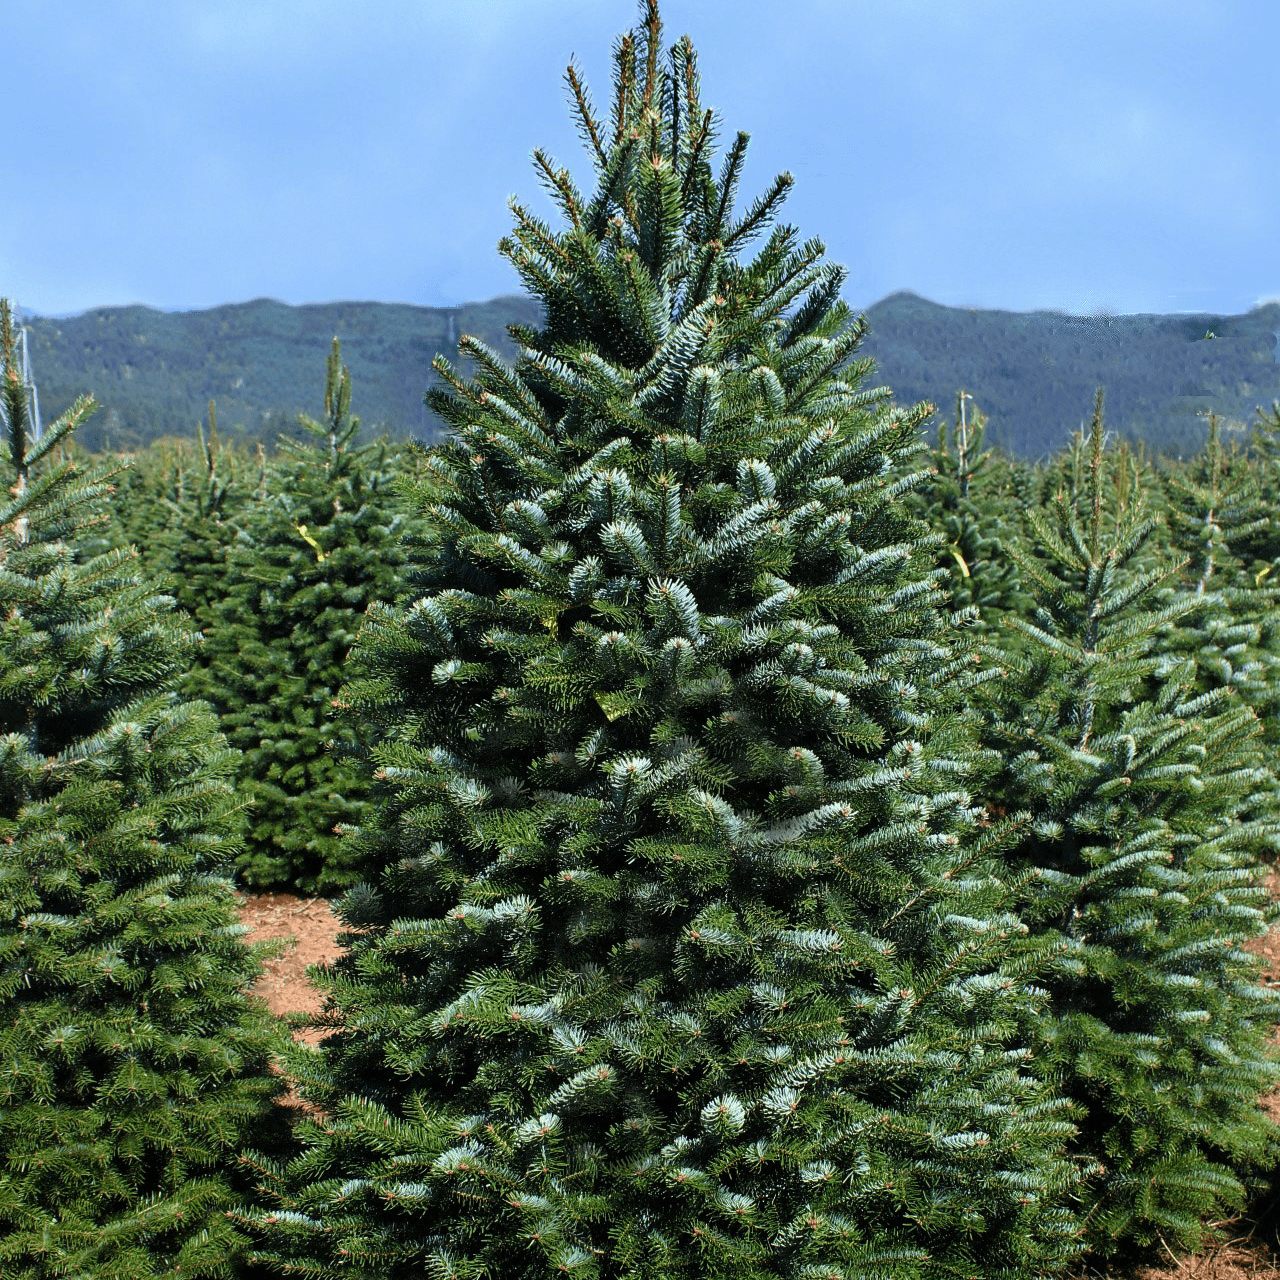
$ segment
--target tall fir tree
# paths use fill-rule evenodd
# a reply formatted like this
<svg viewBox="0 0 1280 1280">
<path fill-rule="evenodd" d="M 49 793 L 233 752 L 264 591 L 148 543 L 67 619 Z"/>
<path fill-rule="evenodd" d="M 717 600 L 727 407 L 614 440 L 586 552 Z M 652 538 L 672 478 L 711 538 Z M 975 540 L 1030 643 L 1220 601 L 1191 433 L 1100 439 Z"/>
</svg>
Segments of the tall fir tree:
<svg viewBox="0 0 1280 1280">
<path fill-rule="evenodd" d="M 228 740 L 243 752 L 238 785 L 252 806 L 246 851 L 237 862 L 241 878 L 248 886 L 330 894 L 347 887 L 359 876 L 340 831 L 361 821 L 370 782 L 358 756 L 370 746 L 357 723 L 340 715 L 336 703 L 347 655 L 367 606 L 373 601 L 393 602 L 403 590 L 406 515 L 394 483 L 399 469 L 386 439 L 358 446 L 359 418 L 350 416 L 351 385 L 336 336 L 327 363 L 324 423 L 299 415 L 308 443 L 281 438 L 281 457 L 267 475 L 268 494 L 245 509 L 226 555 L 222 597 L 209 606 L 202 657 L 183 687 L 215 705 Z"/>
<path fill-rule="evenodd" d="M 1276 1126 L 1258 1107 L 1259 1095 L 1279 1074 L 1267 1039 L 1279 1019 L 1275 993 L 1258 984 L 1260 961 L 1241 947 L 1280 916 L 1260 881 L 1280 839 L 1277 778 L 1268 766 L 1259 719 L 1228 685 L 1200 691 L 1195 660 L 1164 641 L 1179 620 L 1193 618 L 1204 602 L 1191 590 L 1160 595 L 1185 565 L 1153 536 L 1158 525 L 1124 475 L 1133 459 L 1103 454 L 1102 391 L 1098 391 L 1085 469 L 1056 495 L 1050 511 L 1028 507 L 1028 545 L 1010 548 L 1040 601 L 1034 617 L 1007 620 L 1025 643 L 1007 658 L 1008 680 L 983 685 L 975 695 L 987 718 L 986 742 L 1004 764 L 986 789 L 1002 807 L 1027 814 L 1028 836 L 1011 861 L 1017 875 L 1033 867 L 1032 892 L 1019 910 L 1038 935 L 1068 939 L 1075 960 L 1046 979 L 1051 1001 L 1047 1016 L 1037 1016 L 1035 1068 L 1088 1110 L 1071 1150 L 1102 1165 L 1087 1194 L 1087 1239 L 1098 1256 L 1157 1246 L 1198 1247 L 1210 1217 L 1242 1201 L 1277 1155 Z"/>
<path fill-rule="evenodd" d="M 76 538 L 101 524 L 112 473 L 56 459 L 70 434 L 96 406 L 83 396 L 38 439 L 16 364 L 11 311 L 0 303 L 0 394 L 6 447 L 1 462 L 7 495 L 0 507 L 0 1275 L 17 1280 L 241 1276 L 244 1238 L 226 1212 L 252 1191 L 251 1170 L 238 1161 L 243 1144 L 288 1151 L 287 1114 L 274 1102 L 285 1086 L 270 1067 L 285 1037 L 261 1001 L 247 994 L 267 950 L 243 945 L 226 864 L 239 848 L 240 813 L 230 783 L 235 765 L 210 709 L 171 691 L 196 641 L 188 622 L 139 570 L 132 550 L 84 557 Z"/>
<path fill-rule="evenodd" d="M 545 328 L 512 328 L 524 351 L 513 368 L 473 337 L 460 344 L 481 372 L 466 383 L 442 357 L 429 403 L 453 428 L 434 456 L 455 496 L 430 508 L 441 546 L 422 597 L 402 608 L 371 607 L 345 699 L 381 727 L 382 802 L 363 839 L 385 872 L 339 901 L 350 953 L 320 975 L 328 992 L 321 1051 L 299 1050 L 292 1070 L 328 1118 L 304 1127 L 305 1154 L 276 1177 L 280 1208 L 256 1217 L 264 1257 L 317 1277 L 960 1277 L 1052 1275 L 1080 1249 L 1068 1196 L 1077 1171 L 1056 1153 L 1072 1131 L 1069 1108 L 1029 1075 L 1026 1048 L 1008 1043 L 1042 953 L 1009 958 L 1022 926 L 1000 907 L 1011 891 L 984 871 L 1006 828 L 988 827 L 965 789 L 969 733 L 942 697 L 968 678 L 940 606 L 938 544 L 900 502 L 927 469 L 896 479 L 929 406 L 902 412 L 859 385 L 871 362 L 848 363 L 866 330 L 838 297 L 844 272 L 782 225 L 748 264 L 736 255 L 768 223 L 791 183 L 785 174 L 739 218 L 731 213 L 748 137 L 738 133 L 716 182 L 692 45 L 682 37 L 661 67 L 658 7 L 648 0 L 642 29 L 618 42 L 614 128 L 606 138 L 571 64 L 567 78 L 601 183 L 589 200 L 538 150 L 534 159 L 572 226 L 557 236 L 513 201 L 518 230 L 500 246 L 545 305 Z"/>
</svg>

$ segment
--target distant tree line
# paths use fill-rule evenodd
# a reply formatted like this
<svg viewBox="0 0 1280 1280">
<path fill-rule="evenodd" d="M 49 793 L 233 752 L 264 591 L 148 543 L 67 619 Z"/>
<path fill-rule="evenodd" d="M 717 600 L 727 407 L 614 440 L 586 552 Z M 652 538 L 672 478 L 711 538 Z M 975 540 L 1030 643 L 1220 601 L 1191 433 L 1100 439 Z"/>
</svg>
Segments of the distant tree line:
<svg viewBox="0 0 1280 1280">
<path fill-rule="evenodd" d="M 45 405 L 54 414 L 87 389 L 103 407 L 79 432 L 87 449 L 137 450 L 166 435 L 186 436 L 216 399 L 224 437 L 273 448 L 280 434 L 302 440 L 296 414 L 321 415 L 313 368 L 315 349 L 337 334 L 361 391 L 365 435 L 431 442 L 441 438 L 446 426 L 422 398 L 434 380 L 429 365 L 437 353 L 454 358 L 459 333 L 471 333 L 512 361 L 518 352 L 506 329 L 511 324 L 542 324 L 542 304 L 534 297 L 515 295 L 458 308 L 432 308 L 380 303 L 347 303 L 294 307 L 267 299 L 170 315 L 142 307 L 100 309 L 60 320 L 33 318 L 25 323 Z M 959 385 L 978 395 L 987 410 L 991 443 L 1023 459 L 1040 460 L 1060 450 L 1081 421 L 1096 384 L 1107 388 L 1110 429 L 1132 441 L 1143 440 L 1154 455 L 1191 456 L 1203 444 L 1210 412 L 1217 413 L 1225 439 L 1242 435 L 1261 407 L 1280 397 L 1280 304 L 1266 304 L 1240 316 L 1077 316 L 950 308 L 903 291 L 865 309 L 869 330 L 862 348 L 903 401 L 945 403 Z"/>
</svg>

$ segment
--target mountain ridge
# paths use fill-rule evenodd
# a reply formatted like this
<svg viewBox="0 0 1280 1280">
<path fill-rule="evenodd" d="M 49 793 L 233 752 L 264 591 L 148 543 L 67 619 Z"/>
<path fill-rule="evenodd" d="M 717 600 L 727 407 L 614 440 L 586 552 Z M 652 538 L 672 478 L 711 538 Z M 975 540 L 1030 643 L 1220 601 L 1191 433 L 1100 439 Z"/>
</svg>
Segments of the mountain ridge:
<svg viewBox="0 0 1280 1280">
<path fill-rule="evenodd" d="M 87 391 L 103 405 L 79 433 L 88 448 L 136 449 L 164 435 L 189 436 L 215 399 L 221 432 L 270 442 L 280 432 L 292 434 L 297 413 L 322 417 L 323 362 L 336 333 L 353 380 L 353 407 L 369 432 L 437 439 L 444 426 L 422 403 L 423 392 L 437 380 L 429 362 L 438 351 L 467 372 L 457 355 L 457 337 L 472 332 L 512 362 L 519 352 L 505 330 L 510 323 L 542 324 L 541 307 L 534 299 L 518 293 L 452 307 L 360 301 L 290 304 L 264 297 L 207 308 L 169 312 L 143 304 L 96 308 L 62 318 L 25 315 L 32 372 L 46 421 Z M 888 385 L 901 405 L 929 399 L 949 419 L 958 389 L 968 390 L 989 420 L 988 440 L 1024 458 L 1057 450 L 1091 411 L 1094 387 L 1104 386 L 1108 427 L 1161 451 L 1180 453 L 1197 449 L 1211 409 L 1230 431 L 1240 432 L 1280 394 L 1280 302 L 1267 302 L 1236 316 L 1209 312 L 1077 316 L 1047 309 L 1027 312 L 949 306 L 901 289 L 862 309 L 870 330 L 855 356 L 875 358 L 876 367 L 865 385 Z"/>
</svg>

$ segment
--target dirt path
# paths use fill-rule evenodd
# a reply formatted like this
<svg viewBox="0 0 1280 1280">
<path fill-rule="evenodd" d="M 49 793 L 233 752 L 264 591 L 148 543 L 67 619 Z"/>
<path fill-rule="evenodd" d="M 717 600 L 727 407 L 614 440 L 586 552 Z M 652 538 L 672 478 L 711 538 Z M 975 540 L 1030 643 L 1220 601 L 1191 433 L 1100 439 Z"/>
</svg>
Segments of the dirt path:
<svg viewBox="0 0 1280 1280">
<path fill-rule="evenodd" d="M 253 991 L 265 999 L 271 1011 L 278 1015 L 293 1012 L 319 1012 L 322 1004 L 320 995 L 311 985 L 305 973 L 308 964 L 334 961 L 342 954 L 335 937 L 342 928 L 325 899 L 310 899 L 284 893 L 253 895 L 238 892 L 240 922 L 250 929 L 244 940 L 251 943 L 273 938 L 292 938 L 295 945 L 278 958 L 264 963 L 264 975 Z M 323 1037 L 319 1031 L 298 1032 L 297 1039 L 315 1044 Z"/>
<path fill-rule="evenodd" d="M 294 938 L 296 945 L 279 958 L 264 964 L 264 976 L 255 989 L 275 1014 L 320 1011 L 321 998 L 306 978 L 305 968 L 312 963 L 333 961 L 342 953 L 335 940 L 341 927 L 324 899 L 304 899 L 291 894 L 238 895 L 241 922 L 250 928 L 245 940 L 251 942 L 273 937 Z M 1242 1280 L 1280 1276 L 1280 1256 L 1275 1249 L 1276 1224 L 1270 1220 L 1256 1223 L 1241 1219 L 1232 1225 L 1233 1240 L 1198 1257 L 1171 1258 L 1168 1267 L 1140 1269 L 1123 1280 Z M 1265 958 L 1268 966 L 1263 981 L 1280 987 L 1280 927 L 1262 937 L 1248 942 L 1245 948 Z M 1261 1099 L 1264 1109 L 1280 1122 L 1280 1089 Z M 1080 1280 L 1122 1280 L 1120 1275 L 1090 1270 Z M 1280 874 L 1273 872 L 1266 881 L 1274 897 L 1280 897 Z M 313 1109 L 291 1092 L 284 1101 L 314 1113 Z M 297 1038 L 316 1045 L 321 1032 L 301 1032 Z"/>
</svg>

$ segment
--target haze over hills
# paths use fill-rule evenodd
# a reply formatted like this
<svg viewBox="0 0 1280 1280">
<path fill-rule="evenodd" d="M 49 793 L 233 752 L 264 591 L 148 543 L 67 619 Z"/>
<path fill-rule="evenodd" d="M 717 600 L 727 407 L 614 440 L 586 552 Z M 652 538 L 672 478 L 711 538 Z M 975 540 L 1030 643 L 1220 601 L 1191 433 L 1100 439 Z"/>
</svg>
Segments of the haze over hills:
<svg viewBox="0 0 1280 1280">
<path fill-rule="evenodd" d="M 298 412 L 321 418 L 325 361 L 335 333 L 353 381 L 352 408 L 370 432 L 385 430 L 395 438 L 437 439 L 444 426 L 422 403 L 423 392 L 437 381 L 429 361 L 439 351 L 457 363 L 456 342 L 461 333 L 473 333 L 513 361 L 518 353 L 505 328 L 510 323 L 542 324 L 541 304 L 524 295 L 508 295 L 445 309 L 370 301 L 293 306 L 265 298 L 202 310 L 165 312 L 142 306 L 100 308 L 65 318 L 23 317 L 42 416 L 48 422 L 82 393 L 90 391 L 103 406 L 77 435 L 88 448 L 134 449 L 164 435 L 189 436 L 215 399 L 220 432 L 269 441 L 291 428 Z M 1280 301 L 1262 304 L 1241 315 L 1194 314 L 1089 316 L 949 307 L 901 290 L 864 309 L 870 330 L 856 356 L 873 356 L 877 368 L 864 386 L 888 385 L 900 405 L 928 399 L 949 420 L 959 388 L 968 390 L 989 419 L 988 440 L 1026 458 L 1056 451 L 1091 412 L 1095 386 L 1104 386 L 1107 427 L 1164 451 L 1183 454 L 1197 449 L 1210 409 L 1232 430 L 1242 431 L 1280 396 Z"/>
</svg>

